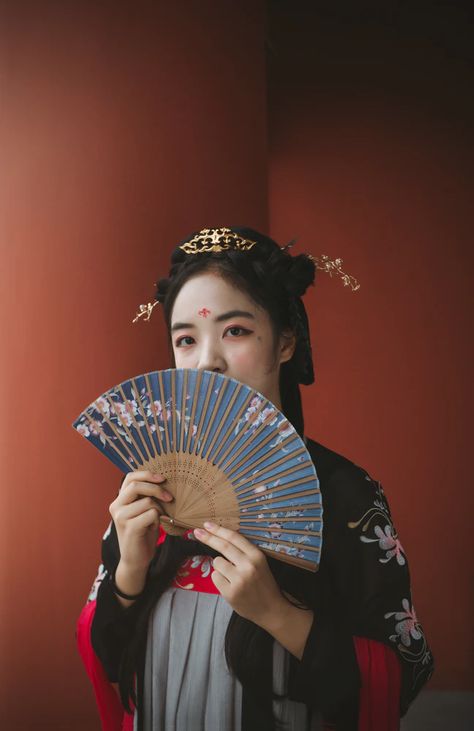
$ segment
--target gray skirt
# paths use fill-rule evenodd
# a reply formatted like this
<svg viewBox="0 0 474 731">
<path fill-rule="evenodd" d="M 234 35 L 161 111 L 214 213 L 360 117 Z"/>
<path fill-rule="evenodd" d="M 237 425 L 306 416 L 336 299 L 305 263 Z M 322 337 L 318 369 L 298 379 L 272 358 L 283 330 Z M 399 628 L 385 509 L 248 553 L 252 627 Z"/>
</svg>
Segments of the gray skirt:
<svg viewBox="0 0 474 731">
<path fill-rule="evenodd" d="M 152 613 L 148 631 L 144 678 L 143 701 L 144 731 L 241 731 L 242 688 L 240 683 L 227 667 L 224 651 L 225 632 L 233 609 L 220 595 L 181 589 L 173 587 L 165 592 Z M 304 704 L 285 700 L 274 702 L 274 713 L 288 731 L 318 731 L 321 727 L 319 717 L 310 713 Z M 285 694 L 289 659 L 288 653 L 279 643 L 274 642 L 273 671 L 274 691 Z"/>
</svg>

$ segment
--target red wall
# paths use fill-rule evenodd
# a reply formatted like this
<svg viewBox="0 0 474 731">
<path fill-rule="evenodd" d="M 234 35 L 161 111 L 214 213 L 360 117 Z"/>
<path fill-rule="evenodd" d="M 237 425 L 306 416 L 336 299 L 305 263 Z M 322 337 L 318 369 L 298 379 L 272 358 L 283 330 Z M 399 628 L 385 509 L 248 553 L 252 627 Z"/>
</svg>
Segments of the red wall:
<svg viewBox="0 0 474 731">
<path fill-rule="evenodd" d="M 473 688 L 473 617 L 472 484 L 469 458 L 472 430 L 472 321 L 472 135 L 474 112 L 472 100 L 473 68 L 440 41 L 428 19 L 418 27 L 410 17 L 401 28 L 372 19 L 358 25 L 354 14 L 334 11 L 316 18 L 309 3 L 298 3 L 299 13 L 283 2 L 271 16 L 269 205 L 271 234 L 285 242 L 298 235 L 300 243 L 293 250 L 343 257 L 345 270 L 359 278 L 361 289 L 355 294 L 321 272 L 315 289 L 307 296 L 315 354 L 316 384 L 304 390 L 308 434 L 359 463 L 384 484 L 400 536 L 410 560 L 415 606 L 431 642 L 437 665 L 431 687 L 460 689 Z M 442 40 L 450 39 L 447 25 Z"/>
<path fill-rule="evenodd" d="M 271 4 L 269 121 L 267 117 L 265 65 L 265 10 L 263 2 L 202 2 L 49 3 L 8 3 L 0 11 L 0 82 L 2 93 L 0 192 L 1 230 L 2 435 L 2 488 L 0 494 L 0 726 L 11 729 L 98 729 L 92 694 L 74 647 L 74 625 L 97 567 L 100 540 L 120 476 L 83 443 L 69 424 L 94 396 L 132 374 L 168 365 L 164 332 L 159 316 L 151 324 L 130 325 L 138 304 L 148 300 L 176 241 L 197 227 L 241 223 L 267 230 L 269 194 L 271 232 L 283 240 L 299 235 L 302 249 L 342 256 L 349 272 L 359 277 L 363 289 L 353 295 L 323 275 L 309 298 L 318 381 L 306 394 L 308 433 L 363 465 L 384 482 L 412 566 L 416 604 L 438 657 L 437 686 L 467 688 L 469 679 L 469 522 L 467 346 L 470 261 L 466 186 L 472 167 L 465 140 L 469 119 L 461 101 L 470 79 L 460 62 L 411 50 L 409 74 L 401 74 L 396 53 L 370 35 L 352 50 L 365 57 L 365 67 L 353 68 L 348 32 L 334 55 L 327 27 L 317 36 L 320 20 L 281 17 L 282 3 Z M 421 72 L 426 93 L 407 81 Z M 374 51 L 384 54 L 384 64 L 370 62 Z M 430 75 L 434 69 L 443 104 Z M 271 134 L 268 160 L 267 120 Z"/>
<path fill-rule="evenodd" d="M 0 727 L 11 729 L 98 729 L 91 690 L 75 649 L 74 626 L 97 569 L 101 536 L 108 522 L 108 506 L 117 490 L 121 475 L 83 443 L 71 426 L 72 421 L 95 396 L 129 376 L 167 365 L 168 359 L 160 314 L 149 324 L 130 324 L 139 304 L 153 298 L 155 279 L 167 272 L 168 255 L 179 239 L 200 227 L 244 223 L 263 229 L 267 228 L 265 71 L 263 51 L 264 8 L 261 2 L 210 2 L 10 3 L 0 17 L 1 83 L 3 100 L 1 185 L 2 215 L 1 244 L 2 428 L 1 546 Z"/>
</svg>

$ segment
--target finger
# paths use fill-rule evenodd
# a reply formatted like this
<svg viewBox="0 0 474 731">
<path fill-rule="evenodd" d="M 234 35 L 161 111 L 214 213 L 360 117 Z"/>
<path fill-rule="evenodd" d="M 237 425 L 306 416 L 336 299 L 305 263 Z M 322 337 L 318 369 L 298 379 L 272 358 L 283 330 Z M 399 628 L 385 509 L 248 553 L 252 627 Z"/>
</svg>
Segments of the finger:
<svg viewBox="0 0 474 731">
<path fill-rule="evenodd" d="M 254 559 L 261 553 L 250 541 L 236 531 L 215 524 L 209 521 L 204 521 L 204 527 L 207 531 L 209 533 L 236 546 L 241 552 Z"/>
<path fill-rule="evenodd" d="M 120 503 L 127 503 L 131 502 L 139 497 L 146 496 L 151 496 L 161 500 L 169 502 L 174 499 L 172 494 L 163 487 L 146 482 L 134 481 L 121 490 L 116 500 Z"/>
<path fill-rule="evenodd" d="M 137 481 L 149 481 L 153 482 L 158 483 L 166 481 L 166 477 L 160 473 L 155 473 L 149 470 L 144 470 L 140 471 L 133 471 L 127 474 L 122 484 L 122 488 L 128 486 L 130 482 Z"/>
<path fill-rule="evenodd" d="M 220 572 L 216 570 L 211 573 L 211 578 L 214 584 L 220 593 L 225 598 L 226 594 L 231 587 L 230 583 Z"/>
<path fill-rule="evenodd" d="M 203 529 L 195 529 L 194 534 L 197 539 L 220 553 L 232 563 L 237 566 L 246 556 L 237 546 L 230 542 Z"/>
<path fill-rule="evenodd" d="M 152 526 L 158 527 L 159 523 L 160 515 L 156 507 L 148 510 L 136 517 L 131 520 L 130 524 L 134 531 L 143 531 L 148 528 Z"/>
<path fill-rule="evenodd" d="M 163 508 L 156 501 L 153 497 L 144 497 L 129 504 L 125 504 L 115 508 L 113 514 L 114 522 L 119 523 L 124 523 L 132 519 L 153 508 L 154 508 L 158 511 L 160 515 L 164 512 Z"/>
<path fill-rule="evenodd" d="M 231 583 L 236 580 L 238 575 L 238 571 L 235 565 L 231 563 L 222 556 L 217 556 L 213 561 L 213 568 L 220 574 L 229 582 Z"/>
</svg>

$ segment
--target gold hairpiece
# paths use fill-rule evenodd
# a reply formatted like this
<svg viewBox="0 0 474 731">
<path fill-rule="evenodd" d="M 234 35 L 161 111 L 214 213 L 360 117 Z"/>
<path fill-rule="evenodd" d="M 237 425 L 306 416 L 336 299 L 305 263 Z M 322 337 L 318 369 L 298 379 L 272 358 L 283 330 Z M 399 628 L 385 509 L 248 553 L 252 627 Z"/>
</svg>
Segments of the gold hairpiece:
<svg viewBox="0 0 474 731">
<path fill-rule="evenodd" d="M 140 305 L 139 310 L 132 322 L 132 324 L 136 322 L 139 318 L 144 317 L 144 321 L 149 321 L 154 307 L 160 303 L 156 301 L 152 303 L 148 302 L 146 305 L 142 304 Z"/>
<path fill-rule="evenodd" d="M 314 262 L 317 268 L 328 273 L 332 277 L 335 271 L 342 279 L 344 286 L 350 286 L 353 292 L 360 289 L 360 285 L 355 277 L 349 275 L 342 271 L 341 267 L 343 263 L 343 260 L 339 258 L 332 260 L 326 255 L 322 255 L 319 257 L 315 257 L 311 254 L 307 254 L 308 258 Z"/>
<path fill-rule="evenodd" d="M 231 249 L 243 251 L 250 250 L 257 242 L 243 238 L 228 228 L 217 228 L 215 229 L 203 229 L 195 236 L 187 242 L 179 247 L 183 251 L 188 254 L 194 254 L 210 252 L 220 252 Z"/>
<path fill-rule="evenodd" d="M 220 252 L 232 249 L 242 251 L 250 250 L 257 242 L 243 238 L 228 228 L 219 228 L 215 229 L 204 229 L 187 242 L 179 247 L 187 254 L 196 254 L 210 252 Z M 357 291 L 361 286 L 354 277 L 343 272 L 341 268 L 343 260 L 339 258 L 332 260 L 326 255 L 316 257 L 307 253 L 308 258 L 314 262 L 316 267 L 326 272 L 332 277 L 334 272 L 341 276 L 344 286 L 350 286 L 353 291 Z M 149 321 L 154 307 L 160 303 L 156 301 L 140 305 L 139 310 L 132 323 L 143 317 L 145 321 Z M 282 251 L 292 248 L 297 240 L 292 240 L 286 246 L 280 247 Z"/>
</svg>

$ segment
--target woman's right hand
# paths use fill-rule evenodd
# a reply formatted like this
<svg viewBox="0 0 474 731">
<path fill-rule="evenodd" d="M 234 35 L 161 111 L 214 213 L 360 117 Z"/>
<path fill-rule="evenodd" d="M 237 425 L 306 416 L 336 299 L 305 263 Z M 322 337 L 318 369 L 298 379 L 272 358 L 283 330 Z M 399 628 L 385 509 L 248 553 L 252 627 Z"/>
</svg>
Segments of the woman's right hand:
<svg viewBox="0 0 474 731">
<path fill-rule="evenodd" d="M 120 563 L 131 571 L 138 572 L 146 571 L 154 555 L 159 532 L 159 516 L 164 512 L 159 502 L 171 502 L 174 498 L 160 485 L 167 480 L 163 475 L 155 474 L 150 471 L 135 471 L 127 474 L 117 497 L 110 505 L 109 510 L 116 528 L 120 550 Z"/>
</svg>

